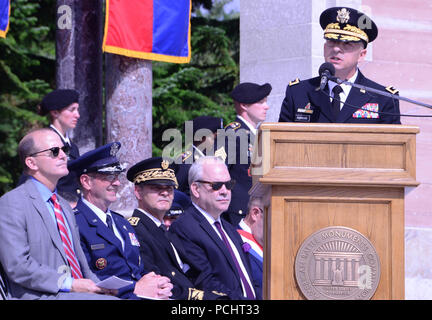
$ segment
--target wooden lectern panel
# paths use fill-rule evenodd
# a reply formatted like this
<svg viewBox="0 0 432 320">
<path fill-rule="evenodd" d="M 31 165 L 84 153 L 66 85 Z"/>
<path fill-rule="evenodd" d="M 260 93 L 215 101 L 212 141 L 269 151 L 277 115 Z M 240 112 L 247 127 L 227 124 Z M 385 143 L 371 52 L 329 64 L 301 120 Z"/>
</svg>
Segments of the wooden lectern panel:
<svg viewBox="0 0 432 320">
<path fill-rule="evenodd" d="M 270 269 L 270 291 L 266 294 L 273 299 L 304 299 L 298 287 L 294 275 L 294 264 L 296 255 L 300 246 L 307 237 L 320 229 L 331 226 L 342 226 L 354 229 L 366 236 L 373 244 L 380 260 L 381 270 L 379 285 L 373 299 L 402 299 L 404 295 L 404 269 L 403 262 L 404 240 L 403 210 L 403 198 L 404 194 L 402 189 L 382 190 L 362 188 L 353 188 L 349 190 L 335 187 L 322 188 L 312 187 L 286 187 L 276 186 L 272 191 L 271 215 L 267 216 L 267 227 L 271 227 L 271 231 L 268 230 L 268 246 L 272 253 Z"/>
<path fill-rule="evenodd" d="M 320 230 L 329 227 L 343 227 L 353 229 L 371 243 L 380 260 L 380 279 L 372 299 L 403 299 L 405 278 L 404 267 L 404 187 L 416 187 L 416 135 L 419 131 L 418 127 L 395 125 L 313 124 L 279 123 L 263 123 L 260 128 L 251 168 L 254 184 L 249 194 L 268 198 L 265 215 L 264 274 L 264 299 L 305 299 L 296 281 L 295 270 L 295 260 L 299 249 L 308 237 Z M 330 291 L 342 283 L 333 279 L 331 285 L 328 279 L 316 278 L 313 285 L 321 286 Z M 321 262 L 326 267 L 327 255 L 323 260 L 311 261 L 317 263 L 312 275 L 329 275 L 321 272 Z M 347 286 L 358 286 L 358 279 L 351 278 L 346 281 Z M 342 272 L 335 267 L 333 277 Z M 349 268 L 351 277 L 354 272 Z"/>
</svg>

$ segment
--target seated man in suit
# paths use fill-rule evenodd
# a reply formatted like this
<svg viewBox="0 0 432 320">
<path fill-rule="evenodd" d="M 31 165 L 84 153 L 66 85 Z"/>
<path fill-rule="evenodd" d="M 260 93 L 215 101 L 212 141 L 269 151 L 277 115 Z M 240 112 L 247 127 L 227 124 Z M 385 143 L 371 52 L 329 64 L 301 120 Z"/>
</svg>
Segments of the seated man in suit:
<svg viewBox="0 0 432 320">
<path fill-rule="evenodd" d="M 264 242 L 263 231 L 264 214 L 263 207 L 263 199 L 260 197 L 250 197 L 248 205 L 248 212 L 245 218 L 242 219 L 239 224 L 237 230 L 245 244 L 249 244 L 249 246 L 244 246 L 245 250 L 249 253 L 249 257 L 251 265 L 252 277 L 255 284 L 259 289 L 262 295 L 262 284 L 263 262 L 263 246 Z"/>
<path fill-rule="evenodd" d="M 130 168 L 127 173 L 127 178 L 135 184 L 135 195 L 138 201 L 138 207 L 129 221 L 134 228 L 138 237 L 143 261 L 147 269 L 169 277 L 174 285 L 172 299 L 193 300 L 226 298 L 226 295 L 197 289 L 193 281 L 196 277 L 196 270 L 190 268 L 188 260 L 181 243 L 175 235 L 169 233 L 163 221 L 165 214 L 171 207 L 174 196 L 174 188 L 178 186 L 173 166 L 169 164 L 168 160 L 164 160 L 159 156 L 141 161 Z"/>
<path fill-rule="evenodd" d="M 191 266 L 199 271 L 199 277 L 202 287 L 208 290 L 225 293 L 232 299 L 254 299 L 261 297 L 253 286 L 249 263 L 247 256 L 243 250 L 240 236 L 231 224 L 220 218 L 222 212 L 226 211 L 230 203 L 231 197 L 231 190 L 235 183 L 231 178 L 225 163 L 219 157 L 203 157 L 196 160 L 189 170 L 189 181 L 192 204 L 170 227 L 170 231 L 178 235 L 186 251 L 187 256 L 190 260 Z"/>
<path fill-rule="evenodd" d="M 74 211 L 81 238 L 81 245 L 91 269 L 102 280 L 114 275 L 122 279 L 133 282 L 131 284 L 119 289 L 118 297 L 125 299 L 138 299 L 137 295 L 154 298 L 165 299 L 170 298 L 172 285 L 167 278 L 145 271 L 143 262 L 140 258 L 139 245 L 133 229 L 123 216 L 110 210 L 109 206 L 117 200 L 117 190 L 120 185 L 119 176 L 124 170 L 116 155 L 121 146 L 120 142 L 113 142 L 86 153 L 69 164 L 69 168 L 75 172 L 81 185 L 82 197 L 78 202 Z"/>
<path fill-rule="evenodd" d="M 104 295 L 111 292 L 97 286 L 98 278 L 91 271 L 80 245 L 78 229 L 70 206 L 65 200 L 57 195 L 56 186 L 59 179 L 68 174 L 66 149 L 58 134 L 50 129 L 40 129 L 29 132 L 19 143 L 18 152 L 24 169 L 24 173 L 29 176 L 24 183 L 4 195 L 0 199 L 0 264 L 2 265 L 8 286 L 8 298 L 18 299 L 112 299 L 116 297 Z"/>
</svg>

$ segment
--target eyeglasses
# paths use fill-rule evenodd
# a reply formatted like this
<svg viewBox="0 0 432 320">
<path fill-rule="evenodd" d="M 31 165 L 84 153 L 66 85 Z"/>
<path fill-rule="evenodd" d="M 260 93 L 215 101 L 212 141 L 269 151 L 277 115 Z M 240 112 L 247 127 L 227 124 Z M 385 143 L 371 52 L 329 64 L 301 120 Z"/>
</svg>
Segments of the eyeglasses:
<svg viewBox="0 0 432 320">
<path fill-rule="evenodd" d="M 37 155 L 38 154 L 46 151 L 50 151 L 51 153 L 50 157 L 51 156 L 55 158 L 59 156 L 60 150 L 61 149 L 67 156 L 69 153 L 69 151 L 70 149 L 68 145 L 64 145 L 63 147 L 54 147 L 29 154 L 28 157 Z"/>
<path fill-rule="evenodd" d="M 93 178 L 99 179 L 105 181 L 106 181 L 112 184 L 115 181 L 119 179 L 119 177 L 120 173 L 113 173 L 109 174 L 101 173 L 94 173 L 88 175 L 92 177 Z"/>
<path fill-rule="evenodd" d="M 202 183 L 210 184 L 212 189 L 215 191 L 219 190 L 221 189 L 223 185 L 225 185 L 227 190 L 232 190 L 236 182 L 233 178 L 232 180 L 224 182 L 212 182 L 200 180 L 196 181 Z"/>
</svg>

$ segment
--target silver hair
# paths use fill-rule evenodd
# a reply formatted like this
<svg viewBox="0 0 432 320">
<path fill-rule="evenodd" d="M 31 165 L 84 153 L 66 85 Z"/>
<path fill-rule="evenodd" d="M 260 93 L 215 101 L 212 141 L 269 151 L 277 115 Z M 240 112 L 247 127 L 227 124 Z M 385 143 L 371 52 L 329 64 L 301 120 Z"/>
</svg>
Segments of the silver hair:
<svg viewBox="0 0 432 320">
<path fill-rule="evenodd" d="M 188 175 L 188 182 L 190 187 L 193 182 L 194 182 L 202 179 L 203 173 L 203 165 L 206 164 L 221 164 L 225 165 L 224 161 L 218 157 L 212 156 L 206 156 L 199 158 L 194 161 L 194 162 L 191 166 Z"/>
</svg>

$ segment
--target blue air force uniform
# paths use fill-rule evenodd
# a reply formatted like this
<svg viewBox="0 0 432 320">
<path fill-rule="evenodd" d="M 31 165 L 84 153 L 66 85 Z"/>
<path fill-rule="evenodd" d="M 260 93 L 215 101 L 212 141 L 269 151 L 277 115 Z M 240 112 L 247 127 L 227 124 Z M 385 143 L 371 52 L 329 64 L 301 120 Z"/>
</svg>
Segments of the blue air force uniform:
<svg viewBox="0 0 432 320">
<path fill-rule="evenodd" d="M 140 257 L 139 244 L 134 230 L 123 216 L 108 209 L 109 212 L 103 212 L 97 208 L 93 209 L 81 198 L 78 202 L 75 211 L 75 217 L 80 232 L 81 244 L 91 270 L 102 280 L 112 276 L 116 276 L 124 280 L 133 281 L 133 284 L 127 286 L 120 289 L 118 296 L 125 299 L 138 299 L 133 293 L 135 284 L 146 272 Z M 86 153 L 77 159 L 68 164 L 69 170 L 75 172 L 78 178 L 85 173 L 96 173 L 104 175 L 118 174 L 124 171 L 117 158 L 116 155 L 121 146 L 120 142 L 113 142 Z M 95 213 L 98 209 L 102 215 L 101 218 Z M 108 221 L 112 221 L 113 229 L 110 229 Z M 102 222 L 102 217 L 107 220 Z"/>
<path fill-rule="evenodd" d="M 146 272 L 140 257 L 139 244 L 133 228 L 123 216 L 110 210 L 113 221 L 113 223 L 123 239 L 123 244 L 99 217 L 80 199 L 74 211 L 76 220 L 80 231 L 81 244 L 91 270 L 102 280 L 114 275 L 122 279 L 135 282 L 133 284 L 120 289 L 118 296 L 126 299 L 135 298 L 133 292 L 135 284 Z"/>
</svg>

